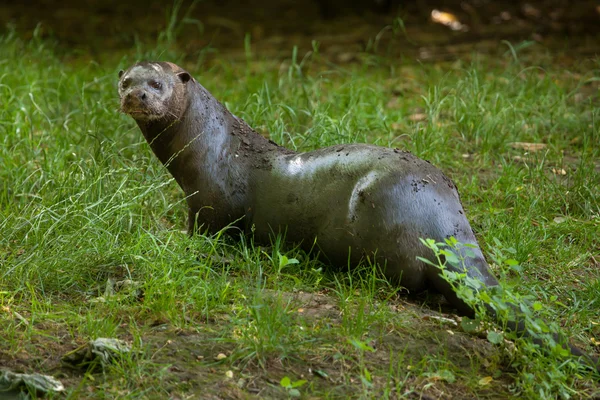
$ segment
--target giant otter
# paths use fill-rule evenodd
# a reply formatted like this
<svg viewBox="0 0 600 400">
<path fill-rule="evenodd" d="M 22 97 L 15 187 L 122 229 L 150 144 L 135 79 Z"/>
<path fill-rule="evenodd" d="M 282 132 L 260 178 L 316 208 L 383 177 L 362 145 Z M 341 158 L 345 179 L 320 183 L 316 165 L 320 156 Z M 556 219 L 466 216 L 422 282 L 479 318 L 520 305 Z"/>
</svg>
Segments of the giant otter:
<svg viewBox="0 0 600 400">
<path fill-rule="evenodd" d="M 440 242 L 452 236 L 462 243 L 472 245 L 470 257 L 465 251 L 466 267 L 464 271 L 448 263 L 446 267 L 481 281 L 488 288 L 500 285 L 485 260 L 463 210 L 456 187 L 439 169 L 405 151 L 363 144 L 337 145 L 305 153 L 297 153 L 284 148 L 258 134 L 242 120 L 232 114 L 186 71 L 174 64 L 166 62 L 141 62 L 118 74 L 121 111 L 134 118 L 154 153 L 167 168 L 185 193 L 189 209 L 189 234 L 199 228 L 213 233 L 233 223 L 246 232 L 253 232 L 259 242 L 269 242 L 271 234 L 285 231 L 287 241 L 312 246 L 315 240 L 321 253 L 332 266 L 356 265 L 366 256 L 382 265 L 385 276 L 412 291 L 432 288 L 442 293 L 461 314 L 471 316 L 475 312 L 458 297 L 449 283 L 440 277 L 440 269 L 421 261 L 419 257 L 431 259 L 433 254 L 420 242 L 420 238 L 430 238 Z M 509 322 L 507 327 L 526 334 L 523 322 Z M 578 356 L 585 355 L 579 348 L 569 345 L 571 352 Z M 585 356 L 588 364 L 599 367 L 594 357 Z M 495 310 L 488 306 L 488 310 L 496 317 Z"/>
</svg>

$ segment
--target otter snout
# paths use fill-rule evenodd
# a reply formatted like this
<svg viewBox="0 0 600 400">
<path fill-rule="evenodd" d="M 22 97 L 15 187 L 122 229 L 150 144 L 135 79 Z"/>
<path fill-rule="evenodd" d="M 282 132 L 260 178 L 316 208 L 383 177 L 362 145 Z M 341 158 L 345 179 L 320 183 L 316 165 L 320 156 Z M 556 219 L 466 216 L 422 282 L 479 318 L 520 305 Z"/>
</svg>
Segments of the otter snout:
<svg viewBox="0 0 600 400">
<path fill-rule="evenodd" d="M 123 96 L 122 105 L 142 105 L 146 104 L 148 96 L 144 89 L 137 89 L 129 92 Z"/>
<path fill-rule="evenodd" d="M 141 89 L 135 89 L 123 95 L 121 102 L 121 111 L 125 113 L 133 116 L 141 114 L 147 114 L 149 110 L 148 109 L 148 95 L 145 90 Z"/>
</svg>

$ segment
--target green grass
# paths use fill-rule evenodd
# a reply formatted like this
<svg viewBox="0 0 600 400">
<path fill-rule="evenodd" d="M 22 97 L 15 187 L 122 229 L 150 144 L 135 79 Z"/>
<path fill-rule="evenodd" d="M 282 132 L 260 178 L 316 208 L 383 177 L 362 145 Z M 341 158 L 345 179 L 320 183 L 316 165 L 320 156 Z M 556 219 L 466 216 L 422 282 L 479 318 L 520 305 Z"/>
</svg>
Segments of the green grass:
<svg viewBox="0 0 600 400">
<path fill-rule="evenodd" d="M 181 63 L 182 53 L 138 47 L 133 56 L 114 55 L 101 64 L 78 60 L 49 42 L 34 38 L 27 42 L 9 34 L 1 37 L 0 114 L 0 333 L 0 364 L 18 371 L 51 373 L 65 382 L 69 398 L 166 398 L 170 396 L 205 395 L 276 398 L 297 394 L 279 383 L 286 375 L 291 382 L 308 381 L 294 389 L 307 398 L 410 398 L 420 393 L 457 397 L 583 398 L 599 393 L 598 376 L 577 367 L 575 362 L 539 353 L 525 341 L 516 341 L 516 349 L 495 346 L 450 324 L 426 317 L 444 308 L 437 298 L 407 298 L 366 266 L 356 273 L 333 272 L 314 258 L 277 241 L 261 248 L 249 238 L 239 243 L 226 236 L 189 238 L 184 232 L 186 208 L 179 188 L 155 158 L 131 119 L 118 113 L 117 72 L 139 59 L 159 57 Z M 566 68 L 552 65 L 552 58 L 542 49 L 530 48 L 523 54 L 472 55 L 471 59 L 431 66 L 366 54 L 361 63 L 334 66 L 318 54 L 300 55 L 294 48 L 284 63 L 249 54 L 243 63 L 218 59 L 208 63 L 182 63 L 229 109 L 275 141 L 301 151 L 338 143 L 365 142 L 408 149 L 438 165 L 457 182 L 468 216 L 492 267 L 508 287 L 545 304 L 543 315 L 592 353 L 592 339 L 599 340 L 600 184 L 600 115 L 598 97 L 599 61 L 583 60 Z M 61 355 L 95 337 L 118 337 L 131 341 L 139 355 L 122 359 L 98 375 L 64 369 L 58 364 Z M 529 154 L 509 146 L 509 142 L 542 142 L 548 148 Z M 108 293 L 107 283 L 131 280 L 138 286 Z M 502 263 L 514 257 L 522 267 L 517 273 Z M 284 255 L 298 264 L 282 262 Z"/>
</svg>

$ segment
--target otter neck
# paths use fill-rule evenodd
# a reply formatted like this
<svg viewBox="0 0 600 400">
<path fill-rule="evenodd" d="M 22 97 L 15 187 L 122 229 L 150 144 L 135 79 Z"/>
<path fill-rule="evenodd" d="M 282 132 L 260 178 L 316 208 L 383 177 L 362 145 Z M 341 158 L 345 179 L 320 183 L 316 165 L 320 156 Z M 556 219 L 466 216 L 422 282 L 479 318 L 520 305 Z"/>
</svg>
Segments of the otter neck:
<svg viewBox="0 0 600 400">
<path fill-rule="evenodd" d="M 170 157 L 169 152 L 170 144 L 179 124 L 182 122 L 179 120 L 157 120 L 155 121 L 136 121 L 137 124 L 154 153 L 163 165 L 167 165 L 168 161 Z"/>
<path fill-rule="evenodd" d="M 187 86 L 188 106 L 179 119 L 174 121 L 155 121 L 149 124 L 137 123 L 155 154 L 166 167 L 186 194 L 192 213 L 203 207 L 213 205 L 216 199 L 226 207 L 231 208 L 227 212 L 232 218 L 244 216 L 244 206 L 251 195 L 249 183 L 256 169 L 265 169 L 278 154 L 287 151 L 254 132 L 244 121 L 234 116 L 205 89 L 199 83 L 190 81 Z M 256 157 L 261 157 L 262 163 L 256 163 Z"/>
</svg>

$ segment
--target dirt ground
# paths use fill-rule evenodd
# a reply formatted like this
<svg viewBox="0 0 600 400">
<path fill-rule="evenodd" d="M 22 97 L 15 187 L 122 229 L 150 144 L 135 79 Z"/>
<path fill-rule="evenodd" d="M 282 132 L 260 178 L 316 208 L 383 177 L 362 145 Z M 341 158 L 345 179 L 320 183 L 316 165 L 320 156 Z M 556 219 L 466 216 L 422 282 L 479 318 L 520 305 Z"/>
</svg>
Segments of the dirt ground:
<svg viewBox="0 0 600 400">
<path fill-rule="evenodd" d="M 218 318 L 188 330 L 179 329 L 164 321 L 150 321 L 141 331 L 144 368 L 150 370 L 157 366 L 154 376 L 140 377 L 140 387 L 149 388 L 153 383 L 171 399 L 195 398 L 212 399 L 278 399 L 286 396 L 279 383 L 282 375 L 309 378 L 317 391 L 324 390 L 334 398 L 348 398 L 355 394 L 356 382 L 347 382 L 349 372 L 356 376 L 355 366 L 356 356 L 351 348 L 340 353 L 339 338 L 322 339 L 313 348 L 301 353 L 265 360 L 261 366 L 254 360 L 247 363 L 241 359 L 232 365 L 226 358 L 234 354 L 236 347 L 235 340 L 227 341 L 215 339 L 219 324 Z M 438 356 L 468 370 L 475 368 L 479 374 L 492 374 L 502 362 L 508 359 L 507 348 L 494 346 L 484 338 L 485 332 L 479 338 L 461 331 L 455 316 L 442 314 L 399 299 L 392 304 L 395 314 L 401 316 L 405 330 L 390 328 L 399 324 L 372 327 L 371 337 L 376 337 L 368 344 L 376 350 L 365 354 L 364 366 L 372 370 L 399 362 L 404 366 L 419 363 L 426 357 L 434 361 Z M 65 326 L 41 321 L 30 327 L 35 334 L 23 343 L 16 355 L 6 352 L 0 342 L 0 366 L 15 371 L 41 371 L 54 377 L 70 388 L 81 387 L 81 394 L 87 393 L 94 399 L 101 390 L 107 397 L 131 394 L 131 388 L 121 387 L 119 382 L 107 378 L 104 383 L 91 379 L 88 372 L 72 368 L 61 360 L 64 355 L 85 344 L 77 333 Z M 270 293 L 274 298 L 281 296 L 298 312 L 294 319 L 301 321 L 298 326 L 309 326 L 313 323 L 340 325 L 342 316 L 331 293 Z M 474 398 L 471 390 L 458 384 L 446 384 L 440 376 L 410 378 L 403 386 L 419 388 L 418 392 L 392 393 L 391 398 L 399 397 L 421 399 Z M 478 398 L 506 398 L 510 395 L 505 391 L 510 384 L 501 377 L 477 392 Z M 378 377 L 373 382 L 373 395 L 377 397 L 389 383 Z M 125 324 L 118 337 L 131 342 L 135 341 Z M 427 385 L 428 380 L 436 384 Z"/>
</svg>

